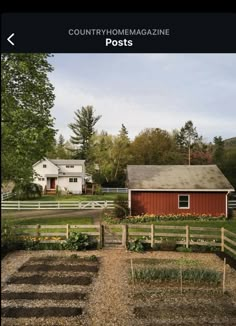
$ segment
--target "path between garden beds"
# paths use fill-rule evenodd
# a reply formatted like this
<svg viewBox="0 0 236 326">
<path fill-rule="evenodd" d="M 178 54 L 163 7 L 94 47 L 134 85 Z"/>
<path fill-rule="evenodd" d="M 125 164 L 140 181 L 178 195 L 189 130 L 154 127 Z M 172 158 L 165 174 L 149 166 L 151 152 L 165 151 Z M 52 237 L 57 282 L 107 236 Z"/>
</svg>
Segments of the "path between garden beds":
<svg viewBox="0 0 236 326">
<path fill-rule="evenodd" d="M 88 303 L 86 307 L 86 316 L 83 325 L 90 326 L 90 325 L 97 326 L 125 326 L 129 325 L 132 326 L 137 325 L 133 312 L 133 305 L 130 294 L 131 288 L 128 278 L 129 268 L 130 266 L 128 262 L 131 258 L 158 258 L 177 259 L 183 257 L 190 259 L 199 259 L 208 267 L 209 261 L 213 262 L 215 267 L 221 271 L 222 265 L 222 261 L 213 254 L 178 253 L 174 252 L 148 252 L 143 254 L 127 252 L 123 249 L 106 250 L 81 252 L 76 252 L 80 256 L 96 255 L 100 261 L 100 267 L 98 275 L 92 286 L 92 290 L 90 293 Z M 54 255 L 60 257 L 69 256 L 75 252 L 66 251 L 43 251 L 37 252 L 33 251 L 29 252 L 19 251 L 8 255 L 2 260 L 2 291 L 5 288 L 7 279 L 13 275 L 22 264 L 32 257 L 44 257 L 50 255 Z M 236 291 L 235 277 L 233 277 L 234 281 L 227 280 L 227 285 L 232 291 Z M 46 325 L 55 325 L 55 319 L 53 324 L 47 321 Z M 236 273 L 229 268 L 229 273 Z M 61 325 L 59 317 L 58 319 L 58 325 Z"/>
</svg>

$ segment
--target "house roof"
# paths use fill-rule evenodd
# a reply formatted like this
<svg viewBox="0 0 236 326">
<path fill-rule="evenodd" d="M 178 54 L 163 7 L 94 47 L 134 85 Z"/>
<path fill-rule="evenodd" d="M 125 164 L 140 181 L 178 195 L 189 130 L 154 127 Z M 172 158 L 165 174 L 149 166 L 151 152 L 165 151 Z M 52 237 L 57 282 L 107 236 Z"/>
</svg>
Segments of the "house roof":
<svg viewBox="0 0 236 326">
<path fill-rule="evenodd" d="M 49 159 L 53 164 L 58 165 L 79 165 L 84 164 L 85 160 L 67 160 L 53 159 Z"/>
<path fill-rule="evenodd" d="M 128 189 L 169 190 L 222 190 L 233 191 L 234 189 L 227 179 L 216 165 L 193 165 L 189 166 L 183 165 L 128 165 L 127 168 Z"/>
</svg>

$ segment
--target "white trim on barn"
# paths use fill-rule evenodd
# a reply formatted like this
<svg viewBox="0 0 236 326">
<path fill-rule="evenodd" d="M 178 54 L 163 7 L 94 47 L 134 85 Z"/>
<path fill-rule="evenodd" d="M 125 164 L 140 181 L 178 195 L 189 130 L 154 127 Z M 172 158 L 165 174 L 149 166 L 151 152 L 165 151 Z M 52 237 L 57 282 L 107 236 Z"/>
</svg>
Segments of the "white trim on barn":
<svg viewBox="0 0 236 326">
<path fill-rule="evenodd" d="M 169 192 L 180 192 L 178 191 L 185 192 L 233 192 L 233 190 L 231 189 L 147 189 L 143 188 L 145 189 L 129 189 L 129 191 L 150 191 Z"/>
</svg>

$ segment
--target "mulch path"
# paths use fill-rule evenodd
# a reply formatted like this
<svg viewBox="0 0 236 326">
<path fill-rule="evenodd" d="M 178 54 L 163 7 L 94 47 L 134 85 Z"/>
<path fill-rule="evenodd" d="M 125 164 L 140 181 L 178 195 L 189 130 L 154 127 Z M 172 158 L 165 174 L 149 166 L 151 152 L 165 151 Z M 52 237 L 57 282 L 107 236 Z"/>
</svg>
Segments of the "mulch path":
<svg viewBox="0 0 236 326">
<path fill-rule="evenodd" d="M 79 308 L 61 307 L 57 307 L 35 308 L 28 308 L 22 307 L 18 308 L 12 307 L 4 307 L 6 308 L 1 308 L 1 315 L 2 317 L 21 318 L 28 317 L 26 318 L 33 317 L 68 317 L 80 315 L 82 314 L 82 308 L 78 307 Z"/>
</svg>

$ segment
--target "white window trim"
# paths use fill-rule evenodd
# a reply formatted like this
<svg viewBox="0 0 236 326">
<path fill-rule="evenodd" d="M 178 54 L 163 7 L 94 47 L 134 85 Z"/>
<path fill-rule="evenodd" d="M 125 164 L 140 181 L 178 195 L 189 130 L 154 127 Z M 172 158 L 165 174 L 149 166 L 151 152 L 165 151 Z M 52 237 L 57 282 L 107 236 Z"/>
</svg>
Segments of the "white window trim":
<svg viewBox="0 0 236 326">
<path fill-rule="evenodd" d="M 190 209 L 190 195 L 188 194 L 179 194 L 178 197 L 178 209 Z M 188 198 L 188 207 L 180 207 L 180 197 L 182 196 L 187 196 Z"/>
</svg>

